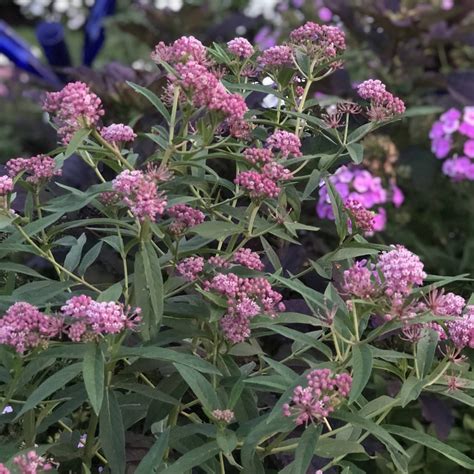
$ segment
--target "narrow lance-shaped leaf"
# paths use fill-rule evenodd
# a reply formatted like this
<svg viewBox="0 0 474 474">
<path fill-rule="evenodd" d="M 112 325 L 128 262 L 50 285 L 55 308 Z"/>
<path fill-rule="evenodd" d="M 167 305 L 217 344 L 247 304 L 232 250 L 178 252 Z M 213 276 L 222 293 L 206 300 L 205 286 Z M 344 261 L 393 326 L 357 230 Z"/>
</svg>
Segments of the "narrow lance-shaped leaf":
<svg viewBox="0 0 474 474">
<path fill-rule="evenodd" d="M 91 405 L 96 414 L 99 414 L 102 404 L 104 392 L 104 357 L 100 345 L 91 342 L 89 343 L 84 356 L 83 365 L 83 374 L 84 382 Z"/>
</svg>

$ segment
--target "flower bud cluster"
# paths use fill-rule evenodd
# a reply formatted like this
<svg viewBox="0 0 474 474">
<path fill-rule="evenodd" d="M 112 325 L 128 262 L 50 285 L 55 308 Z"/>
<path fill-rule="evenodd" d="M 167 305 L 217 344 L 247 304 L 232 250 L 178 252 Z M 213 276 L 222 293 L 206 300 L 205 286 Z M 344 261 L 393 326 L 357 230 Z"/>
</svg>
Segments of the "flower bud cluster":
<svg viewBox="0 0 474 474">
<path fill-rule="evenodd" d="M 352 385 L 352 378 L 348 373 L 335 374 L 329 369 L 318 369 L 312 371 L 306 376 L 307 380 L 307 387 L 297 386 L 294 391 L 293 396 L 290 402 L 283 405 L 283 415 L 289 417 L 296 416 L 296 425 L 306 425 L 311 422 L 320 423 L 323 419 L 327 417 L 341 405 L 348 396 Z"/>
</svg>

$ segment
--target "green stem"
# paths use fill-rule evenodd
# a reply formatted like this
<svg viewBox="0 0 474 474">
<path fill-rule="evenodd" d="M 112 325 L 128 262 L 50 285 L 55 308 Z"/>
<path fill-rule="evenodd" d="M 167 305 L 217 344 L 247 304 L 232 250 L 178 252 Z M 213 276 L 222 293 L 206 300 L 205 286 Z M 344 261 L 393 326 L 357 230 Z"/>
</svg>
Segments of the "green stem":
<svg viewBox="0 0 474 474">
<path fill-rule="evenodd" d="M 133 170 L 134 169 L 132 165 L 124 158 L 118 149 L 114 146 L 113 146 L 105 140 L 104 140 L 100 134 L 97 130 L 93 130 L 93 135 L 99 143 L 113 154 L 123 166 L 129 170 Z"/>
<path fill-rule="evenodd" d="M 67 275 L 72 279 L 92 290 L 98 293 L 102 293 L 99 289 L 82 278 L 78 276 L 71 272 L 61 265 L 51 256 L 45 251 L 40 248 L 26 233 L 20 225 L 14 225 L 23 237 L 40 255 Z"/>
<path fill-rule="evenodd" d="M 98 421 L 98 417 L 93 410 L 90 418 L 86 438 L 86 442 L 84 450 L 83 462 L 89 469 L 91 466 L 92 459 L 94 456 L 94 448 L 95 434 L 97 427 Z"/>
</svg>

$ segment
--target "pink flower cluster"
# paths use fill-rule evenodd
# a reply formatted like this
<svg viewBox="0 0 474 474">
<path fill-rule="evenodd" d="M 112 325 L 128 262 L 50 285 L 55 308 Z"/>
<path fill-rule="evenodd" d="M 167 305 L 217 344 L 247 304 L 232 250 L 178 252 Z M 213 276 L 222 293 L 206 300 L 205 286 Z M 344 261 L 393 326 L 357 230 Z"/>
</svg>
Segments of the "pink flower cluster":
<svg viewBox="0 0 474 474">
<path fill-rule="evenodd" d="M 466 348 L 464 347 L 474 348 L 474 306 L 468 306 L 466 309 L 466 314 L 455 319 L 447 322 L 449 336 L 454 345 L 459 349 Z"/>
<path fill-rule="evenodd" d="M 388 296 L 393 297 L 398 294 L 404 296 L 409 295 L 413 287 L 421 285 L 426 277 L 423 264 L 418 256 L 414 254 L 401 245 L 397 245 L 391 251 L 382 252 L 378 259 L 378 268 L 381 272 L 384 278 L 385 286 L 385 292 Z"/>
<path fill-rule="evenodd" d="M 228 409 L 224 410 L 216 409 L 217 410 L 213 410 L 212 414 L 215 419 L 219 421 L 222 421 L 228 424 L 232 422 L 235 418 L 235 415 L 233 411 Z"/>
<path fill-rule="evenodd" d="M 196 209 L 184 204 L 177 204 L 170 207 L 167 211 L 168 215 L 175 220 L 170 224 L 169 229 L 170 232 L 175 235 L 180 235 L 184 233 L 189 229 L 205 221 L 205 216 L 200 210 Z"/>
<path fill-rule="evenodd" d="M 262 277 L 254 278 L 243 278 L 231 273 L 226 274 L 218 274 L 203 284 L 206 291 L 214 291 L 223 296 L 227 299 L 227 313 L 221 320 L 221 327 L 226 338 L 233 343 L 237 343 L 242 342 L 250 336 L 250 319 L 259 314 L 265 314 L 275 318 L 277 311 L 284 311 L 285 308 L 282 302 L 282 295 L 274 290 L 266 279 Z"/>
<path fill-rule="evenodd" d="M 52 115 L 54 124 L 58 127 L 58 134 L 61 139 L 63 144 L 68 144 L 74 133 L 81 128 L 86 127 L 95 127 L 99 121 L 104 112 L 100 98 L 92 92 L 86 84 L 82 82 L 74 82 L 66 85 L 61 91 L 48 93 L 43 105 L 44 110 Z"/>
<path fill-rule="evenodd" d="M 46 346 L 50 339 L 60 334 L 63 324 L 63 319 L 47 315 L 41 312 L 37 307 L 25 302 L 17 302 L 8 308 L 5 314 L 0 320 L 0 344 L 8 345 L 14 348 L 17 352 L 21 354 L 28 350 L 38 347 Z"/>
<path fill-rule="evenodd" d="M 320 25 L 313 22 L 308 22 L 300 27 L 292 31 L 290 35 L 290 39 L 294 44 L 305 47 L 305 51 L 309 56 L 319 58 L 320 61 L 326 61 L 342 53 L 346 48 L 345 35 L 342 30 L 335 26 Z"/>
<path fill-rule="evenodd" d="M 201 257 L 188 257 L 179 263 L 176 267 L 177 272 L 186 280 L 191 282 L 197 279 L 199 274 L 203 271 L 204 267 L 204 259 Z"/>
<path fill-rule="evenodd" d="M 76 342 L 93 340 L 99 335 L 116 334 L 128 329 L 134 329 L 140 320 L 140 308 L 133 310 L 126 308 L 121 304 L 113 302 L 98 302 L 85 295 L 71 297 L 61 308 L 62 316 L 71 318 L 70 326 L 65 330 L 71 340 Z"/>
<path fill-rule="evenodd" d="M 33 184 L 38 184 L 46 182 L 55 176 L 59 176 L 62 172 L 61 169 L 56 169 L 56 164 L 53 158 L 45 155 L 37 155 L 30 158 L 18 158 L 10 159 L 6 164 L 9 176 L 13 178 L 24 171 L 28 176 L 25 180 Z"/>
<path fill-rule="evenodd" d="M 345 203 L 345 208 L 346 210 L 354 221 L 356 226 L 364 232 L 364 233 L 369 234 L 373 233 L 374 229 L 374 212 L 370 211 L 366 209 L 356 200 L 347 199 Z"/>
<path fill-rule="evenodd" d="M 235 38 L 227 43 L 227 46 L 230 52 L 236 56 L 246 59 L 251 57 L 254 53 L 254 49 L 250 42 L 245 38 L 239 37 Z"/>
<path fill-rule="evenodd" d="M 13 181 L 11 177 L 7 176 L 0 176 L 0 196 L 4 196 L 12 192 L 14 188 Z"/>
<path fill-rule="evenodd" d="M 163 193 L 159 192 L 156 183 L 151 175 L 142 172 L 138 170 L 125 170 L 118 175 L 112 182 L 113 190 L 119 194 L 134 216 L 141 221 L 148 219 L 152 221 L 156 220 L 157 216 L 161 216 L 165 209 L 167 202 L 166 198 Z"/>
<path fill-rule="evenodd" d="M 467 106 L 462 112 L 458 109 L 452 108 L 441 115 L 438 121 L 433 124 L 429 136 L 431 140 L 431 148 L 436 157 L 440 159 L 444 159 L 452 153 L 451 157 L 445 160 L 442 167 L 443 173 L 448 176 L 454 181 L 469 180 L 474 180 L 474 106 Z"/>
<path fill-rule="evenodd" d="M 151 56 L 154 61 L 158 63 L 162 61 L 174 64 L 181 62 L 194 61 L 204 64 L 208 64 L 207 56 L 207 52 L 205 47 L 199 40 L 192 36 L 184 36 L 174 41 L 171 45 L 167 45 L 163 42 L 158 43 L 155 47 L 155 49 Z"/>
<path fill-rule="evenodd" d="M 129 142 L 133 141 L 137 136 L 131 127 L 120 123 L 118 124 L 112 124 L 106 127 L 103 127 L 100 131 L 102 138 L 108 142 L 112 143 Z"/>
<path fill-rule="evenodd" d="M 347 373 L 335 374 L 329 369 L 319 369 L 311 371 L 307 376 L 307 387 L 298 386 L 295 388 L 292 399 L 289 403 L 283 405 L 283 414 L 288 417 L 296 415 L 296 424 L 299 425 L 307 424 L 311 422 L 318 423 L 327 417 L 339 407 L 349 395 L 352 384 L 352 377 Z"/>
<path fill-rule="evenodd" d="M 277 198 L 281 190 L 276 179 L 268 175 L 264 170 L 262 172 L 251 170 L 241 172 L 235 177 L 234 183 L 242 187 L 246 191 L 248 192 L 250 197 L 258 200 L 268 198 Z"/>
<path fill-rule="evenodd" d="M 405 106 L 403 101 L 386 90 L 386 86 L 379 80 L 370 79 L 363 82 L 357 86 L 357 90 L 360 97 L 370 102 L 370 105 L 367 110 L 367 113 L 370 119 L 374 121 L 382 121 L 404 113 L 405 111 Z"/>
<path fill-rule="evenodd" d="M 259 65 L 263 68 L 272 68 L 291 65 L 293 62 L 293 52 L 291 47 L 284 45 L 270 47 L 263 52 L 258 59 Z"/>
<path fill-rule="evenodd" d="M 373 217 L 373 231 L 380 231 L 384 229 L 386 224 L 386 210 L 381 206 L 387 204 L 390 200 L 397 208 L 403 203 L 404 197 L 400 189 L 394 183 L 388 191 L 383 185 L 382 178 L 372 175 L 369 171 L 359 167 L 351 166 L 342 166 L 329 178 L 335 189 L 345 202 L 348 200 L 357 201 L 361 207 L 367 210 L 372 209 L 376 211 Z M 319 192 L 319 199 L 316 209 L 318 216 L 323 219 L 329 219 L 334 220 L 330 197 L 325 183 L 322 180 Z"/>
<path fill-rule="evenodd" d="M 248 248 L 242 248 L 233 254 L 232 262 L 246 267 L 253 270 L 262 271 L 264 270 L 264 265 L 261 260 L 259 255 Z"/>
<path fill-rule="evenodd" d="M 286 158 L 290 155 L 297 157 L 302 156 L 301 147 L 301 142 L 299 138 L 296 134 L 282 130 L 278 130 L 271 135 L 267 138 L 265 143 L 268 148 L 279 151 L 282 157 Z"/>
<path fill-rule="evenodd" d="M 377 290 L 373 280 L 375 273 L 367 268 L 367 261 L 358 261 L 348 269 L 344 271 L 344 281 L 343 288 L 346 293 L 361 299 L 370 299 L 375 294 Z"/>
<path fill-rule="evenodd" d="M 228 120 L 233 121 L 242 120 L 245 113 L 248 109 L 244 99 L 241 95 L 229 93 L 214 73 L 202 64 L 195 61 L 189 61 L 183 64 L 177 64 L 176 67 L 179 77 L 176 81 L 188 94 L 192 102 L 195 107 L 204 107 L 210 110 L 223 113 Z"/>
<path fill-rule="evenodd" d="M 270 162 L 274 160 L 274 155 L 271 149 L 265 148 L 252 148 L 252 147 L 244 150 L 243 154 L 245 159 L 250 163 L 254 165 L 263 165 Z"/>
<path fill-rule="evenodd" d="M 39 474 L 42 472 L 49 471 L 53 469 L 53 467 L 45 458 L 40 456 L 34 451 L 29 451 L 27 454 L 16 456 L 13 461 L 13 463 L 19 470 L 19 474 Z M 10 474 L 10 472 L 7 468 L 7 470 L 3 472 Z"/>
</svg>

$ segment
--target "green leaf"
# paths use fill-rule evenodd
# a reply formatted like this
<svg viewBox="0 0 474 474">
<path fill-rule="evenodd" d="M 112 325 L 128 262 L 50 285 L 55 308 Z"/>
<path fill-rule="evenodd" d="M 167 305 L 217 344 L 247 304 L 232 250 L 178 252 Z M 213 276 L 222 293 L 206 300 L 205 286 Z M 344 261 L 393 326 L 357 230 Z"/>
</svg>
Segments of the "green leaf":
<svg viewBox="0 0 474 474">
<path fill-rule="evenodd" d="M 67 366 L 53 374 L 52 376 L 47 379 L 37 388 L 30 395 L 15 419 L 16 420 L 29 410 L 34 408 L 41 402 L 60 389 L 77 376 L 79 375 L 82 369 L 82 363 L 76 363 L 71 365 Z"/>
<path fill-rule="evenodd" d="M 358 399 L 370 378 L 372 371 L 373 361 L 373 357 L 371 349 L 367 344 L 360 344 L 353 346 L 352 357 L 353 376 L 352 376 L 353 380 L 349 398 L 349 403 L 351 403 Z"/>
<path fill-rule="evenodd" d="M 452 447 L 425 433 L 410 428 L 393 425 L 385 425 L 385 429 L 394 435 L 402 437 L 408 440 L 422 445 L 430 449 L 432 449 L 463 467 L 472 471 L 474 470 L 474 460 Z"/>
<path fill-rule="evenodd" d="M 141 307 L 141 316 L 143 323 L 143 331 L 144 339 L 148 340 L 157 334 L 163 314 L 163 295 L 164 297 L 163 282 L 159 260 L 154 249 L 150 243 L 145 243 L 135 257 L 134 280 L 134 293 L 136 306 Z"/>
<path fill-rule="evenodd" d="M 26 225 L 23 229 L 25 233 L 31 237 L 40 232 L 61 218 L 64 213 L 62 212 L 58 212 L 51 214 L 40 219 L 34 221 Z M 16 238 L 10 237 L 7 241 L 13 240 L 17 243 L 19 243 L 18 240 L 23 241 L 24 239 L 20 234 L 14 237 Z"/>
<path fill-rule="evenodd" d="M 311 172 L 310 178 L 309 178 L 302 195 L 302 200 L 305 200 L 309 198 L 315 189 L 319 186 L 320 182 L 320 174 L 321 174 L 319 170 L 316 169 Z"/>
<path fill-rule="evenodd" d="M 0 270 L 7 272 L 19 273 L 42 279 L 49 279 L 29 267 L 25 265 L 20 264 L 11 262 L 0 262 Z"/>
<path fill-rule="evenodd" d="M 328 192 L 330 199 L 333 212 L 335 217 L 335 221 L 337 233 L 341 242 L 344 240 L 347 234 L 347 219 L 346 215 L 344 211 L 344 205 L 342 199 L 340 195 L 334 187 L 331 181 L 326 177 L 325 181 Z"/>
<path fill-rule="evenodd" d="M 219 239 L 231 236 L 232 235 L 242 233 L 243 229 L 241 226 L 233 223 L 222 221 L 208 221 L 200 224 L 192 228 L 191 230 L 200 236 L 204 238 L 208 238 Z"/>
<path fill-rule="evenodd" d="M 310 466 L 312 458 L 313 458 L 317 443 L 322 430 L 322 425 L 316 426 L 312 424 L 305 429 L 305 430 L 299 441 L 298 445 L 295 452 L 295 459 L 291 466 L 292 466 L 291 474 L 297 474 L 306 473 Z"/>
<path fill-rule="evenodd" d="M 424 328 L 421 333 L 421 336 L 416 346 L 416 361 L 420 378 L 424 378 L 430 371 L 438 344 L 439 335 L 437 331 L 429 328 Z"/>
<path fill-rule="evenodd" d="M 216 392 L 210 383 L 202 374 L 195 370 L 186 366 L 174 363 L 174 365 L 183 379 L 194 393 L 205 409 L 210 413 L 214 410 L 220 407 Z"/>
<path fill-rule="evenodd" d="M 111 286 L 107 289 L 101 292 L 101 294 L 97 297 L 97 301 L 101 302 L 116 301 L 119 299 L 122 293 L 123 287 L 122 289 L 122 284 L 121 282 L 117 282 Z"/>
<path fill-rule="evenodd" d="M 369 122 L 359 127 L 351 133 L 349 134 L 347 142 L 348 144 L 349 145 L 359 141 L 369 133 L 375 128 L 375 126 L 373 122 Z"/>
<path fill-rule="evenodd" d="M 401 403 L 402 409 L 412 401 L 418 398 L 423 388 L 423 381 L 418 379 L 414 376 L 409 376 L 407 380 L 404 382 L 399 395 Z"/>
<path fill-rule="evenodd" d="M 359 443 L 355 441 L 340 439 L 329 439 L 325 438 L 319 440 L 316 446 L 315 452 L 318 456 L 326 458 L 331 459 L 342 456 L 343 457 L 348 454 L 357 453 L 365 453 L 363 446 Z"/>
<path fill-rule="evenodd" d="M 132 348 L 126 347 L 122 347 L 117 356 L 118 358 L 127 357 L 138 357 L 146 359 L 160 360 L 172 363 L 177 363 L 194 369 L 200 372 L 205 373 L 221 375 L 220 371 L 212 364 L 196 356 L 165 348 L 155 347 L 136 347 Z"/>
<path fill-rule="evenodd" d="M 281 270 L 282 266 L 278 256 L 271 245 L 269 243 L 263 236 L 259 236 L 266 256 L 269 260 L 273 267 L 274 271 L 276 271 Z"/>
<path fill-rule="evenodd" d="M 150 103 L 158 110 L 169 124 L 171 120 L 171 116 L 163 103 L 159 97 L 155 94 L 149 90 L 139 85 L 129 81 L 126 83 L 131 87 L 137 92 L 147 98 Z"/>
<path fill-rule="evenodd" d="M 78 268 L 78 275 L 84 275 L 88 268 L 93 264 L 100 254 L 104 242 L 100 241 L 94 245 L 84 256 Z"/>
<path fill-rule="evenodd" d="M 104 365 L 105 365 L 103 353 L 99 345 L 91 342 L 87 346 L 83 362 L 83 376 L 84 382 L 91 405 L 97 415 L 100 413 L 104 392 Z"/>
<path fill-rule="evenodd" d="M 76 243 L 71 248 L 65 258 L 64 263 L 64 267 L 68 270 L 72 272 L 75 270 L 79 263 L 81 258 L 83 248 L 85 244 L 87 239 L 84 233 L 77 239 Z"/>
<path fill-rule="evenodd" d="M 437 106 L 417 106 L 415 107 L 411 107 L 407 108 L 407 109 L 403 115 L 405 117 L 413 117 L 417 116 L 426 115 L 437 114 L 443 112 L 444 108 Z"/>
<path fill-rule="evenodd" d="M 169 467 L 163 470 L 160 474 L 183 474 L 197 466 L 201 466 L 207 461 L 215 456 L 219 453 L 220 449 L 216 442 L 214 441 L 200 446 L 187 452 Z"/>
<path fill-rule="evenodd" d="M 142 460 L 133 474 L 150 474 L 156 471 L 157 468 L 161 466 L 164 454 L 169 444 L 169 440 L 170 430 L 169 428 L 162 433 L 161 433 L 156 441 L 152 447 Z"/>
<path fill-rule="evenodd" d="M 228 429 L 224 429 L 217 432 L 216 440 L 219 447 L 223 453 L 227 456 L 231 454 L 236 447 L 238 443 L 237 437 L 234 431 Z"/>
<path fill-rule="evenodd" d="M 335 418 L 346 422 L 352 425 L 366 430 L 378 439 L 388 448 L 393 449 L 404 457 L 409 457 L 403 448 L 393 436 L 383 427 L 369 419 L 350 412 L 342 412 L 340 411 L 331 416 Z"/>
<path fill-rule="evenodd" d="M 99 434 L 100 441 L 111 470 L 112 474 L 121 474 L 125 473 L 126 464 L 125 455 L 125 431 L 123 423 L 121 411 L 113 391 L 106 390 L 99 418 L 99 425 L 100 429 Z"/>
<path fill-rule="evenodd" d="M 69 142 L 65 152 L 64 159 L 68 158 L 77 151 L 77 150 L 82 144 L 89 134 L 90 134 L 91 130 L 83 128 L 85 129 L 80 129 L 76 131 Z"/>
<path fill-rule="evenodd" d="M 363 145 L 359 143 L 352 143 L 347 146 L 347 150 L 351 158 L 354 163 L 358 164 L 362 163 L 363 159 L 364 149 Z"/>
</svg>

